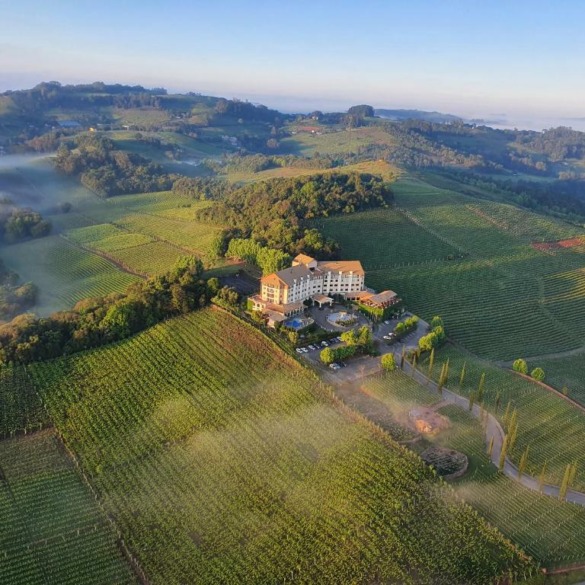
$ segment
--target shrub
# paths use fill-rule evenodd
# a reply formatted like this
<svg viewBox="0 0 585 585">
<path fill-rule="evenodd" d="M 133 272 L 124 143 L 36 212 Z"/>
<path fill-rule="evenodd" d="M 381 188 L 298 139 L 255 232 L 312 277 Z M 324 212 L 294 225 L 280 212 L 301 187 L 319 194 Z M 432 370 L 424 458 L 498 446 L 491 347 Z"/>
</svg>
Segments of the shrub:
<svg viewBox="0 0 585 585">
<path fill-rule="evenodd" d="M 528 367 L 527 362 L 523 359 L 519 358 L 514 361 L 512 366 L 513 370 L 522 374 L 527 374 L 528 372 Z"/>
<path fill-rule="evenodd" d="M 396 364 L 394 356 L 391 352 L 382 356 L 381 361 L 382 368 L 386 371 L 394 371 L 396 368 Z"/>
<path fill-rule="evenodd" d="M 543 381 L 545 377 L 545 373 L 543 369 L 539 367 L 536 368 L 531 371 L 531 377 L 536 380 L 541 382 Z"/>
</svg>

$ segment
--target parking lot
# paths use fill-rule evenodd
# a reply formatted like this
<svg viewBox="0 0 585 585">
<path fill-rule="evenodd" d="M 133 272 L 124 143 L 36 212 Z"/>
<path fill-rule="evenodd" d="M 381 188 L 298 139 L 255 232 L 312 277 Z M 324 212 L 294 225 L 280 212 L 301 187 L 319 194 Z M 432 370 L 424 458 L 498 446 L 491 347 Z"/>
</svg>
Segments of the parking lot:
<svg viewBox="0 0 585 585">
<path fill-rule="evenodd" d="M 304 346 L 300 348 L 299 356 L 310 362 L 321 374 L 327 381 L 336 384 L 353 381 L 377 373 L 380 369 L 380 357 L 362 356 L 350 359 L 335 370 L 323 364 L 320 360 L 320 351 L 328 346 L 333 348 L 341 346 L 342 342 L 336 340 L 323 345 Z M 373 325 L 373 334 L 377 348 L 381 355 L 393 352 L 398 361 L 403 350 L 414 349 L 418 346 L 419 339 L 428 333 L 429 325 L 420 319 L 415 330 L 400 340 L 390 343 L 383 339 L 384 335 L 389 335 L 394 329 L 397 323 L 409 317 L 411 313 L 406 313 L 399 319 L 392 319 L 387 322 Z"/>
</svg>

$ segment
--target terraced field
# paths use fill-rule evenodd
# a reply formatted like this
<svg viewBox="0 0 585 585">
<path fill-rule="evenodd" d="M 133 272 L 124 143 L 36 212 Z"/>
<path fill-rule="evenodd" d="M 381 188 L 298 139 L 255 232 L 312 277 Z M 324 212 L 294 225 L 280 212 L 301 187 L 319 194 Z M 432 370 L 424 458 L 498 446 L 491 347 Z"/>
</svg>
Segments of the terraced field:
<svg viewBox="0 0 585 585">
<path fill-rule="evenodd" d="M 45 583 L 49 585 L 76 585 L 80 583 L 98 585 L 128 585 L 138 583 L 117 546 L 115 533 L 86 486 L 83 485 L 73 465 L 68 458 L 53 431 L 43 431 L 23 437 L 0 441 L 0 554 L 0 582 L 4 585 L 30 585 L 34 583 Z"/>
<path fill-rule="evenodd" d="M 522 486 L 498 472 L 487 455 L 483 431 L 477 420 L 465 411 L 453 406 L 439 408 L 438 413 L 448 416 L 451 422 L 451 427 L 410 447 L 420 452 L 432 444 L 454 449 L 467 454 L 470 464 L 464 477 L 451 482 L 457 494 L 476 509 L 512 540 L 548 567 L 552 567 L 585 561 L 585 508 L 560 502 L 555 499 L 538 494 Z M 438 405 L 441 397 L 421 387 L 404 374 L 398 372 L 368 379 L 362 385 L 362 390 L 392 409 L 398 419 L 405 420 L 412 407 Z"/>
<path fill-rule="evenodd" d="M 220 311 L 206 310 L 156 326 L 123 343 L 48 363 L 36 364 L 28 369 L 68 445 L 74 450 L 152 583 L 172 582 L 223 583 L 283 581 L 332 583 L 397 581 L 403 583 L 486 583 L 509 569 L 523 575 L 532 566 L 477 515 L 453 497 L 451 490 L 436 479 L 418 458 L 339 407 L 311 373 L 299 367 L 261 334 Z"/>
</svg>

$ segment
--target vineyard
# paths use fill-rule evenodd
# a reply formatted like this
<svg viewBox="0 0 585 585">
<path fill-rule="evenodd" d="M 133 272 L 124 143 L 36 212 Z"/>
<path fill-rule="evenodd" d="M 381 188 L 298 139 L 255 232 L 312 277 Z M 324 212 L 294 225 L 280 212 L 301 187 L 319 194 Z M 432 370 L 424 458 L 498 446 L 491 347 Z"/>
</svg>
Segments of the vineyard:
<svg viewBox="0 0 585 585">
<path fill-rule="evenodd" d="M 49 211 L 46 216 L 53 226 L 53 235 L 44 239 L 22 242 L 1 250 L 2 260 L 25 280 L 34 282 L 39 287 L 39 298 L 35 310 L 43 315 L 56 311 L 70 308 L 81 299 L 123 291 L 140 277 L 160 274 L 168 270 L 180 255 L 192 254 L 205 258 L 211 243 L 220 228 L 195 221 L 196 211 L 210 203 L 166 192 L 131 195 L 101 199 L 71 179 L 57 174 L 47 161 L 31 159 L 10 176 L 11 185 L 34 199 L 36 205 L 41 199 Z M 72 204 L 70 213 L 56 213 L 62 203 Z"/>
<path fill-rule="evenodd" d="M 28 368 L 67 444 L 75 453 L 151 583 L 317 582 L 487 583 L 508 570 L 523 576 L 533 565 L 463 503 L 415 456 L 337 405 L 313 375 L 296 364 L 257 331 L 216 310 L 207 310 L 166 322 L 115 346 Z"/>
<path fill-rule="evenodd" d="M 45 314 L 68 307 L 85 298 L 106 295 L 113 292 L 121 292 L 138 279 L 135 276 L 128 274 L 117 268 L 109 261 L 79 248 L 59 236 L 49 236 L 44 238 L 11 245 L 8 253 L 4 249 L 2 257 L 7 266 L 19 273 L 22 279 L 34 282 L 39 287 L 39 301 L 35 309 L 41 313 Z"/>
<path fill-rule="evenodd" d="M 553 252 L 536 249 L 533 244 L 575 238 L 584 234 L 582 229 L 508 205 L 476 199 L 411 179 L 403 179 L 394 184 L 397 209 L 356 214 L 349 217 L 328 219 L 324 223 L 325 232 L 341 241 L 343 257 L 361 259 L 368 273 L 368 285 L 378 289 L 390 288 L 397 291 L 411 309 L 426 319 L 439 312 L 449 324 L 449 335 L 478 355 L 492 359 L 505 360 L 571 350 L 583 346 L 581 324 L 585 318 L 585 284 L 582 247 L 561 248 Z M 368 238 L 360 237 L 367 231 Z"/>
<path fill-rule="evenodd" d="M 481 427 L 466 411 L 454 406 L 439 408 L 438 413 L 448 416 L 451 422 L 451 427 L 410 447 L 421 453 L 430 443 L 458 450 L 466 454 L 470 463 L 467 473 L 461 478 L 452 483 L 456 493 L 477 510 L 508 537 L 545 565 L 552 567 L 585 561 L 585 509 L 571 504 L 562 503 L 553 498 L 543 496 L 525 488 L 498 472 L 487 456 L 484 436 Z M 368 379 L 362 385 L 362 391 L 390 407 L 399 420 L 405 420 L 406 415 L 413 407 L 421 405 L 438 405 L 440 397 L 415 383 L 406 375 L 398 371 L 391 374 Z"/>
<path fill-rule="evenodd" d="M 33 385 L 25 369 L 21 367 L 8 366 L 0 368 L 0 406 L 0 439 L 13 436 L 22 433 L 28 433 L 42 429 L 50 424 L 49 418 Z"/>
<path fill-rule="evenodd" d="M 577 461 L 578 469 L 574 483 L 574 488 L 585 492 L 585 414 L 564 400 L 532 382 L 507 371 L 470 357 L 452 347 L 441 349 L 437 357 L 439 364 L 449 360 L 449 380 L 446 386 L 463 395 L 477 394 L 482 374 L 486 374 L 483 386 L 483 398 L 485 406 L 501 420 L 510 402 L 510 411 L 517 409 L 518 430 L 515 445 L 508 455 L 517 465 L 525 448 L 529 445 L 530 453 L 526 470 L 530 475 L 539 476 L 546 461 L 546 482 L 560 485 L 566 465 Z M 464 362 L 465 366 L 464 384 L 460 386 L 459 381 Z M 440 366 L 433 368 L 433 376 L 437 381 L 440 371 Z M 428 363 L 423 362 L 420 367 L 424 372 Z M 496 414 L 496 400 L 500 406 Z"/>
<path fill-rule="evenodd" d="M 52 431 L 43 431 L 34 434 L 0 442 L 0 582 L 4 585 L 29 585 L 37 582 L 53 585 L 76 585 L 80 583 L 98 585 L 128 585 L 137 583 L 116 543 L 115 533 L 75 470 Z"/>
</svg>

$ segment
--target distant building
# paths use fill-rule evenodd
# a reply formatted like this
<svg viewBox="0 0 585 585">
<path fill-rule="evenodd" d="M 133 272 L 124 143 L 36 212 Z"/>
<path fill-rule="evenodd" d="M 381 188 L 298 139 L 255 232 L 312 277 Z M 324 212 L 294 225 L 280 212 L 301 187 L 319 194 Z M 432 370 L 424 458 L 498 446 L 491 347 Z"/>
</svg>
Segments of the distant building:
<svg viewBox="0 0 585 585">
<path fill-rule="evenodd" d="M 62 121 L 58 121 L 59 126 L 64 129 L 76 129 L 81 128 L 81 124 L 78 122 L 74 120 L 60 120 Z"/>
<path fill-rule="evenodd" d="M 303 311 L 304 307 L 304 301 L 310 300 L 321 305 L 334 303 L 330 295 L 340 295 L 350 300 L 357 299 L 360 293 L 367 293 L 365 286 L 365 273 L 359 261 L 319 261 L 302 253 L 293 259 L 292 267 L 262 277 L 260 294 L 250 297 L 254 310 L 266 312 L 272 319 L 277 315 L 287 317 Z"/>
</svg>

